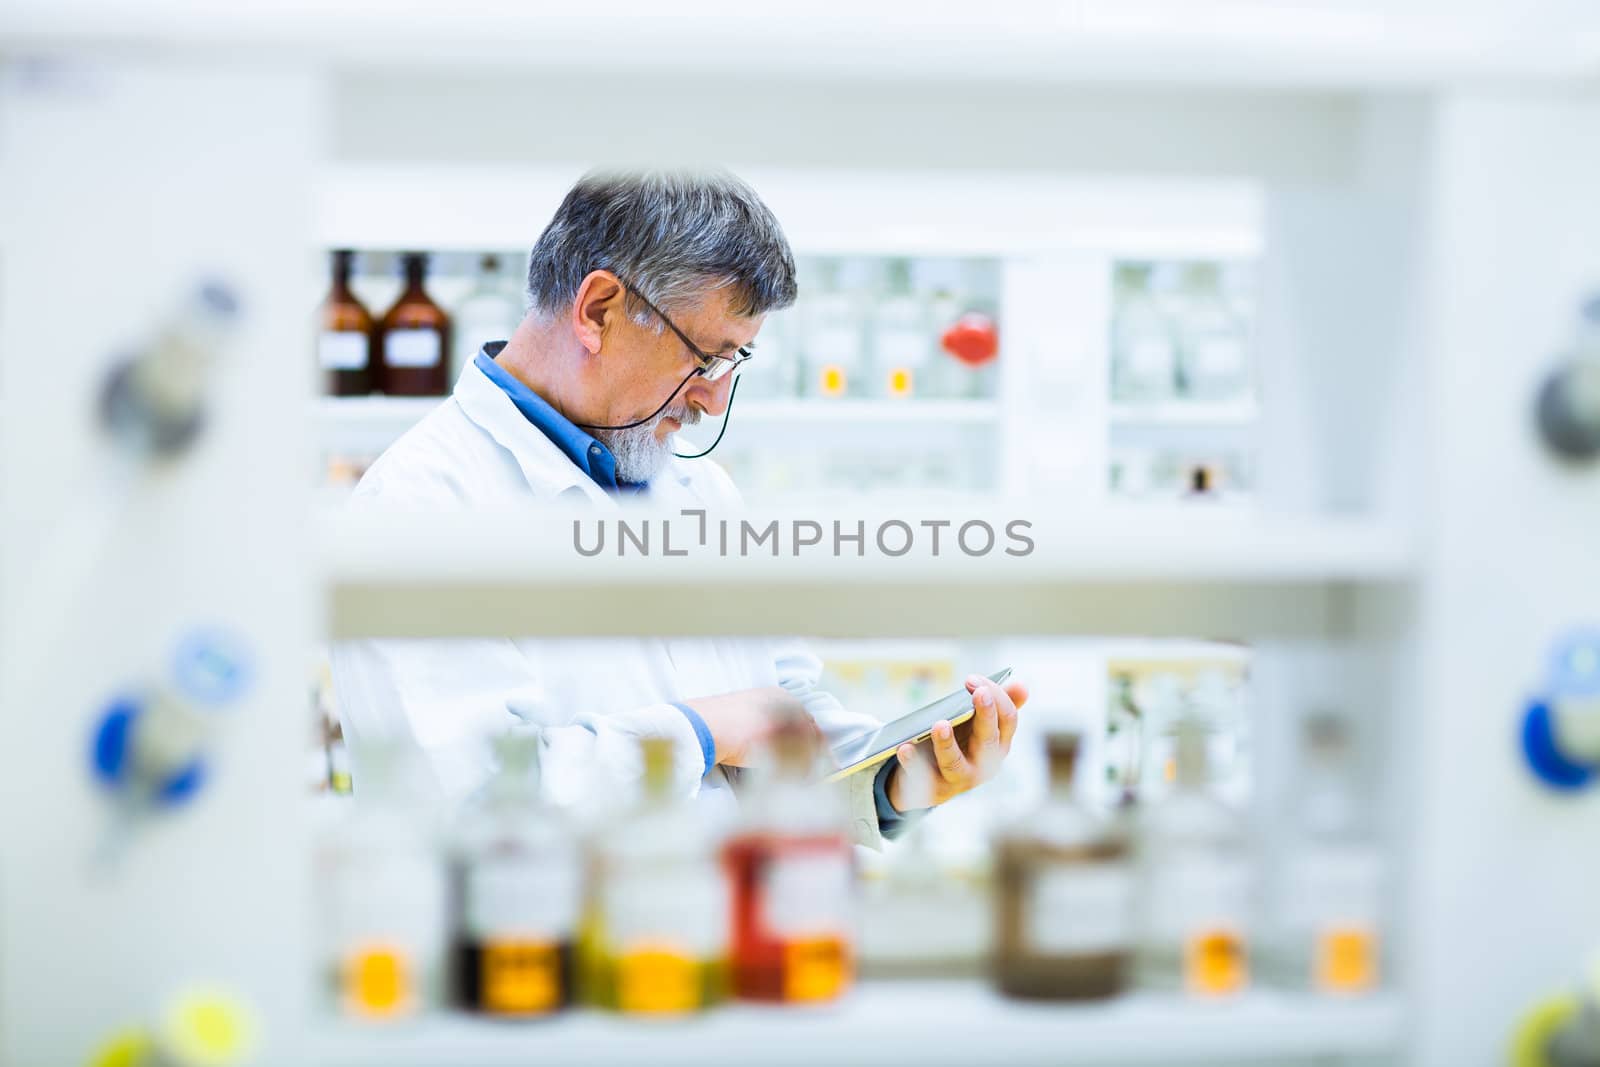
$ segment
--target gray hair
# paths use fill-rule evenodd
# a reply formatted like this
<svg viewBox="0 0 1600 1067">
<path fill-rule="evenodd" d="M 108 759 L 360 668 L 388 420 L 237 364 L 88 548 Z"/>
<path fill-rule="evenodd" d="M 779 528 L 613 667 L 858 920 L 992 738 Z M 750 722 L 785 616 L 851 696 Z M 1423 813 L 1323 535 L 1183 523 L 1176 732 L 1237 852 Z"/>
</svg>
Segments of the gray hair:
<svg viewBox="0 0 1600 1067">
<path fill-rule="evenodd" d="M 732 287 L 732 312 L 749 317 L 792 305 L 797 295 L 793 254 L 774 215 L 747 184 L 729 172 L 594 172 L 585 175 L 574 185 L 531 251 L 526 294 L 530 308 L 545 315 L 564 311 L 575 298 L 582 280 L 593 270 L 610 270 L 658 307 L 667 308 L 700 298 L 704 291 Z M 629 293 L 628 308 L 635 320 L 660 330 L 664 327 Z"/>
</svg>

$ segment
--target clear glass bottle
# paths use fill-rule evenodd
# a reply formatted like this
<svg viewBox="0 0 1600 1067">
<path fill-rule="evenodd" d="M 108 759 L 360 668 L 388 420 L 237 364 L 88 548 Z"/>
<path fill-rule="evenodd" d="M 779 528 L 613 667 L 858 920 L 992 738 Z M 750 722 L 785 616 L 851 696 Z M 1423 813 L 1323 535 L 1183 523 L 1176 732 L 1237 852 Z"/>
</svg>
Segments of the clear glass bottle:
<svg viewBox="0 0 1600 1067">
<path fill-rule="evenodd" d="M 1248 983 L 1248 931 L 1252 888 L 1247 836 L 1241 817 L 1214 796 L 1208 786 L 1208 739 L 1206 730 L 1194 717 L 1185 717 L 1177 723 L 1174 788 L 1164 799 L 1150 807 L 1141 823 L 1138 853 L 1140 935 L 1137 964 L 1139 983 L 1147 989 L 1184 992 L 1199 997 L 1224 996 L 1242 991 Z"/>
<path fill-rule="evenodd" d="M 1089 999 L 1116 995 L 1127 982 L 1134 941 L 1133 875 L 1129 843 L 1120 822 L 1103 819 L 1086 807 L 1077 795 L 1076 773 L 1081 749 L 1081 734 L 1064 730 L 1048 736 L 1049 790 L 1042 806 L 1001 833 L 996 841 L 997 925 L 995 972 L 1000 991 L 1019 997 L 1045 999 Z"/>
<path fill-rule="evenodd" d="M 926 380 L 926 370 L 936 344 L 929 330 L 928 309 L 923 299 L 913 290 L 912 265 L 908 260 L 896 259 L 889 262 L 886 289 L 874 309 L 871 321 L 871 342 L 876 396 L 893 399 L 906 399 L 928 390 L 932 383 Z"/>
<path fill-rule="evenodd" d="M 855 971 L 855 883 L 847 814 L 838 791 L 817 782 L 814 729 L 807 720 L 781 722 L 772 740 L 772 765 L 753 783 L 743 806 L 742 827 L 724 846 L 724 865 L 731 886 L 730 979 L 732 993 L 741 999 L 794 1003 L 833 1000 L 850 987 Z"/>
<path fill-rule="evenodd" d="M 319 311 L 318 361 L 323 373 L 324 393 L 331 396 L 366 395 L 374 390 L 374 370 L 372 356 L 374 321 L 370 313 L 350 289 L 354 252 L 350 250 L 336 250 L 331 254 L 332 276 L 331 287 Z"/>
<path fill-rule="evenodd" d="M 335 1012 L 354 1019 L 384 1020 L 410 1017 L 439 1003 L 443 978 L 447 919 L 446 879 L 437 826 L 429 810 L 416 753 L 402 741 L 365 742 L 359 749 L 353 801 L 318 843 L 317 872 L 326 988 Z"/>
<path fill-rule="evenodd" d="M 1183 273 L 1183 332 L 1178 365 L 1178 391 L 1183 398 L 1209 402 L 1244 400 L 1251 394 L 1251 373 L 1247 324 L 1237 314 L 1235 305 L 1223 292 L 1223 273 L 1216 263 L 1197 263 L 1189 266 Z"/>
<path fill-rule="evenodd" d="M 465 367 L 471 364 L 484 344 L 491 341 L 508 340 L 520 324 L 524 311 L 522 298 L 510 289 L 502 275 L 500 257 L 490 254 L 481 257 L 473 286 L 456 304 L 453 316 L 453 345 L 448 377 L 449 382 L 453 383 Z"/>
<path fill-rule="evenodd" d="M 1286 987 L 1337 995 L 1361 993 L 1374 989 L 1380 981 L 1383 866 L 1379 848 L 1365 826 L 1351 764 L 1351 748 L 1346 720 L 1336 714 L 1320 713 L 1306 718 L 1302 740 L 1296 834 L 1286 848 L 1278 881 L 1273 979 Z"/>
<path fill-rule="evenodd" d="M 1117 402 L 1148 403 L 1172 399 L 1176 383 L 1177 365 L 1177 335 L 1167 310 L 1177 289 L 1178 275 L 1174 264 L 1118 264 L 1114 274 L 1111 349 L 1112 398 Z"/>
<path fill-rule="evenodd" d="M 504 1017 L 530 1017 L 553 1013 L 572 1003 L 575 985 L 575 944 L 581 900 L 582 861 L 576 837 L 563 814 L 541 800 L 539 762 L 542 741 L 536 731 L 505 734 L 494 741 L 499 770 L 482 795 L 464 811 L 457 832 L 455 855 L 455 896 L 457 909 L 454 956 L 455 1003 L 466 1010 Z"/>
<path fill-rule="evenodd" d="M 853 266 L 837 260 L 823 260 L 821 266 L 821 283 L 804 307 L 804 345 L 806 376 L 805 395 L 830 399 L 865 395 L 867 366 L 859 290 L 850 288 L 861 279 L 860 264 Z"/>
<path fill-rule="evenodd" d="M 728 921 L 727 884 L 719 867 L 719 834 L 690 804 L 673 796 L 673 748 L 669 739 L 643 738 L 644 796 L 632 813 L 595 833 L 591 875 L 597 888 L 593 909 L 585 916 L 580 952 L 586 998 L 598 1006 L 634 1015 L 679 1015 L 703 1010 L 724 999 L 726 988 Z"/>
<path fill-rule="evenodd" d="M 380 355 L 379 385 L 386 394 L 401 396 L 437 396 L 449 391 L 447 359 L 451 349 L 451 319 L 428 294 L 425 285 L 429 257 L 421 253 L 406 253 L 402 259 L 405 287 L 396 302 L 384 315 L 380 325 L 378 350 Z"/>
<path fill-rule="evenodd" d="M 917 262 L 914 273 L 917 290 L 927 293 L 924 301 L 930 336 L 937 349 L 934 360 L 925 370 L 926 385 L 921 391 L 925 397 L 946 399 L 965 396 L 971 384 L 972 370 L 948 355 L 939 343 L 944 334 L 953 327 L 968 308 L 963 275 L 958 261 L 947 259 L 924 259 Z"/>
</svg>

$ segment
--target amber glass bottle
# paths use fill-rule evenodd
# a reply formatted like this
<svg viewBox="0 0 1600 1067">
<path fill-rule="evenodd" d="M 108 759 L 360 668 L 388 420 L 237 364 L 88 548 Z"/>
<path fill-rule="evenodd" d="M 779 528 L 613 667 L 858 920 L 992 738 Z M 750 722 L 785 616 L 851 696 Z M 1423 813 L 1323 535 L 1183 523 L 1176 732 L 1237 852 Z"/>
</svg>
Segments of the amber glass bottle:
<svg viewBox="0 0 1600 1067">
<path fill-rule="evenodd" d="M 1109 997 L 1119 992 L 1127 981 L 1133 945 L 1133 882 L 1129 843 L 1119 822 L 1102 819 L 1079 802 L 1074 784 L 1081 739 L 1076 732 L 1060 732 L 1048 737 L 1050 786 L 1047 800 L 1037 811 L 1002 834 L 997 842 L 997 916 L 996 980 L 1004 993 L 1025 998 L 1072 999 Z"/>
<path fill-rule="evenodd" d="M 318 359 L 324 378 L 323 388 L 326 395 L 341 396 L 364 395 L 372 391 L 375 385 L 373 346 L 374 319 L 349 288 L 354 254 L 351 250 L 338 250 L 332 253 L 332 286 L 319 311 Z"/>
<path fill-rule="evenodd" d="M 448 391 L 447 355 L 450 351 L 451 323 L 449 316 L 429 297 L 424 287 L 428 258 L 422 253 L 407 253 L 403 258 L 405 288 L 395 303 L 384 315 L 380 330 L 381 369 L 379 386 L 386 394 L 402 396 L 441 396 Z"/>
</svg>

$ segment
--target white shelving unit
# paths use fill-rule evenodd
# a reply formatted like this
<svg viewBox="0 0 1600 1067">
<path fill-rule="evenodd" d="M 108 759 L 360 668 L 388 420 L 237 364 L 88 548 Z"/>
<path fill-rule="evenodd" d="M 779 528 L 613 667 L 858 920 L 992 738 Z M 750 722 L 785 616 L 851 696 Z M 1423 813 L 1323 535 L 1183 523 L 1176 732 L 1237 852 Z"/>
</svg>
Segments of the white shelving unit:
<svg viewBox="0 0 1600 1067">
<path fill-rule="evenodd" d="M 1394 1052 L 1403 1036 L 1403 1009 L 1392 995 L 1336 1002 L 1264 993 L 1212 1005 L 1141 994 L 1106 1003 L 1068 1006 L 1028 1004 L 1007 1000 L 974 982 L 869 982 L 842 1004 L 828 1009 L 763 1009 L 738 1005 L 701 1019 L 650 1023 L 585 1014 L 523 1028 L 450 1017 L 386 1031 L 328 1027 L 317 1033 L 317 1062 L 328 1067 L 423 1067 L 448 1062 L 494 1067 L 528 1064 L 633 1063 L 699 1065 L 708 1059 L 810 1067 L 818 1063 L 851 1063 L 887 1055 L 895 1062 L 964 1067 L 979 1063 L 1056 1064 L 1064 1062 L 1119 1064 L 1230 1063 L 1338 1056 L 1374 1056 Z"/>
<path fill-rule="evenodd" d="M 977 253 L 1006 259 L 1005 324 L 1020 355 L 999 396 L 1007 491 L 1034 489 L 1036 552 L 1025 558 L 577 558 L 568 521 L 513 515 L 306 517 L 305 441 L 283 430 L 314 405 L 304 337 L 307 251 L 329 247 L 502 248 L 507 219 L 543 219 L 577 166 L 316 159 L 338 81 L 304 71 L 304 54 L 350 66 L 425 58 L 470 81 L 488 53 L 524 64 L 531 49 L 569 73 L 591 57 L 582 18 L 546 25 L 528 5 L 471 21 L 445 9 L 367 36 L 350 2 L 287 22 L 263 45 L 264 9 L 241 16 L 171 0 L 114 15 L 100 0 L 30 0 L 0 15 L 6 61 L 42 43 L 80 61 L 11 68 L 0 82 L 0 178 L 23 195 L 0 199 L 0 375 L 10 406 L 0 424 L 0 779 L 27 802 L 0 809 L 0 1061 L 80 1063 L 117 1027 L 157 1019 L 170 994 L 198 984 L 235 991 L 260 1020 L 262 1064 L 601 1062 L 1035 1061 L 1489 1063 L 1529 1003 L 1569 982 L 1599 932 L 1596 794 L 1557 797 L 1534 782 L 1515 747 L 1516 722 L 1556 636 L 1595 615 L 1600 507 L 1595 470 L 1557 467 L 1529 431 L 1529 403 L 1600 271 L 1600 116 L 1575 6 L 1423 18 L 1396 35 L 1375 3 L 1319 20 L 1334 45 L 1204 21 L 1151 37 L 1027 13 L 977 36 L 944 15 L 900 52 L 901 21 L 831 7 L 783 57 L 793 78 L 814 77 L 843 40 L 870 43 L 840 60 L 863 78 L 883 60 L 942 70 L 974 40 L 982 54 L 922 116 L 925 158 L 948 158 L 951 132 L 1009 120 L 963 108 L 974 74 L 1033 78 L 1060 103 L 1063 78 L 1103 77 L 1067 121 L 1024 110 L 1018 151 L 1090 137 L 1090 154 L 1030 155 L 1031 171 L 956 169 L 916 179 L 893 167 L 903 140 L 840 171 L 885 136 L 828 95 L 761 81 L 740 21 L 632 20 L 625 58 L 658 64 L 668 42 L 748 64 L 737 93 L 766 117 L 811 110 L 828 165 L 742 168 L 807 250 Z M 522 1031 L 439 1017 L 385 1033 L 330 1026 L 313 1009 L 311 830 L 301 811 L 306 660 L 317 636 L 555 633 L 801 632 L 845 636 L 1175 635 L 1253 640 L 1268 706 L 1292 708 L 1331 693 L 1372 728 L 1389 773 L 1381 795 L 1393 876 L 1389 991 L 1362 1002 L 1316 1003 L 1266 992 L 1214 1007 L 1136 996 L 1097 1008 L 1009 1005 L 973 984 L 870 986 L 833 1014 L 728 1011 L 680 1028 L 629 1027 L 585 1015 Z M 1092 293 L 1107 254 L 1225 250 L 1278 254 L 1263 294 L 1265 480 L 1274 504 L 1256 515 L 1145 511 L 1117 516 L 1088 505 L 1105 470 L 1103 344 L 1094 316 L 1060 294 Z M 86 875 L 110 816 L 83 744 L 108 695 L 162 675 L 175 637 L 200 622 L 230 624 L 253 649 L 259 682 L 219 733 L 214 779 L 186 812 L 141 823 L 116 872 Z M 216 377 L 207 435 L 192 453 L 131 484 L 110 535 L 67 581 L 39 564 L 75 537 L 109 465 L 87 412 L 114 358 L 157 329 L 174 296 L 215 271 L 237 284 L 250 312 Z M 74 286 L 83 234 L 136 265 L 88 302 Z M 1211 155 L 1182 140 L 1195 114 L 1212 133 L 1243 123 L 1248 152 Z M 703 113 L 659 108 L 677 151 L 709 147 Z M 66 621 L 47 658 L 18 662 L 42 605 Z M 1321 687 L 1299 684 L 1297 654 L 1328 652 L 1340 669 Z M 897 518 L 1014 518 L 989 500 Z M 440 96 L 450 116 L 476 115 L 503 86 Z M 1165 179 L 1083 178 L 1113 167 L 1168 171 Z M 664 593 L 695 610 L 625 612 Z M 1142 103 L 1129 78 L 1179 90 Z M 271 70 L 274 47 L 297 56 L 293 71 Z M 1238 95 L 1203 101 L 1198 80 Z M 913 85 L 888 110 L 924 104 Z M 353 109 L 342 132 L 382 116 Z M 81 574 L 94 595 L 68 602 Z M 1318 90 L 1278 102 L 1285 84 Z"/>
<path fill-rule="evenodd" d="M 993 171 L 978 176 L 922 175 L 913 184 L 891 172 L 735 167 L 757 189 L 782 221 L 797 256 L 991 257 L 1001 260 L 1000 357 L 995 399 L 892 401 L 748 398 L 736 403 L 732 433 L 718 458 L 739 460 L 746 441 L 788 452 L 816 450 L 810 430 L 857 436 L 891 425 L 900 438 L 949 454 L 947 468 L 961 487 L 972 477 L 984 491 L 1014 496 L 1046 492 L 1094 505 L 1104 497 L 1107 439 L 1119 412 L 1108 410 L 1105 368 L 1111 263 L 1119 256 L 1235 258 L 1259 256 L 1263 246 L 1263 200 L 1257 183 L 1236 179 L 1102 179 Z M 324 248 L 465 250 L 500 249 L 537 235 L 525 220 L 547 218 L 584 166 L 519 167 L 343 164 L 326 170 L 318 189 L 318 235 Z M 315 418 L 323 448 L 373 455 L 426 410 L 409 400 L 323 400 Z M 1058 404 L 1066 418 L 1054 418 L 1042 407 L 1027 433 L 1001 412 Z M 1211 411 L 1213 425 L 1248 413 Z M 1065 299 L 1071 311 L 1066 324 L 1054 310 Z M 838 491 L 824 483 L 806 487 L 811 492 Z"/>
</svg>

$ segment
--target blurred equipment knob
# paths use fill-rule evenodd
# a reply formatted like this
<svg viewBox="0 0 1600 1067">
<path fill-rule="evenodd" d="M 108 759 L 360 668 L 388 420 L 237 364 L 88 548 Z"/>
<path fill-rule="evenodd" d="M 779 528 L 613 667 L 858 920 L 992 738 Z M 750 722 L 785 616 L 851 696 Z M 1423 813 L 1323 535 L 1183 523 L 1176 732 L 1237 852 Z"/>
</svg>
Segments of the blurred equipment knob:
<svg viewBox="0 0 1600 1067">
<path fill-rule="evenodd" d="M 1600 1067 L 1600 965 L 1595 965 L 1587 985 L 1575 992 L 1554 995 L 1540 1002 L 1524 1015 L 1513 1037 L 1510 1059 L 1513 1067 Z"/>
<path fill-rule="evenodd" d="M 1520 736 L 1524 755 L 1534 774 L 1548 785 L 1561 790 L 1575 790 L 1588 785 L 1600 769 L 1600 629 L 1574 631 L 1555 644 L 1541 693 L 1525 708 Z"/>
<path fill-rule="evenodd" d="M 1584 324 L 1577 350 L 1545 380 L 1538 394 L 1536 412 L 1540 432 L 1548 447 L 1564 459 L 1581 464 L 1600 458 L 1600 294 L 1587 301 L 1583 315 Z"/>
<path fill-rule="evenodd" d="M 239 315 L 239 305 L 233 289 L 219 282 L 210 281 L 200 284 L 149 344 L 116 362 L 104 384 L 100 398 L 100 422 L 112 438 L 132 452 L 153 457 L 167 457 L 185 450 L 197 436 L 204 422 L 204 397 L 210 366 Z"/>
</svg>

